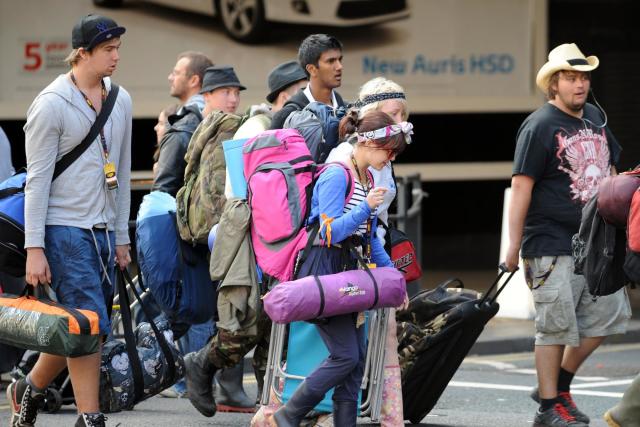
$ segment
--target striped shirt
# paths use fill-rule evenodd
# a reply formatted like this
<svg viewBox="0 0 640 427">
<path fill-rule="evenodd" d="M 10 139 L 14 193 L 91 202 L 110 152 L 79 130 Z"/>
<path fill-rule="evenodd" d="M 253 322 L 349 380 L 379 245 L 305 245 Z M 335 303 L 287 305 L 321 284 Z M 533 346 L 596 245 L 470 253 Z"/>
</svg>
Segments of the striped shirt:
<svg viewBox="0 0 640 427">
<path fill-rule="evenodd" d="M 352 210 L 356 206 L 363 202 L 362 201 L 366 199 L 368 193 L 363 186 L 363 185 L 356 180 L 354 183 L 354 189 L 353 194 L 351 198 L 345 205 L 343 210 L 343 214 L 345 214 Z M 361 236 L 365 236 L 367 233 L 367 220 L 366 222 L 361 223 L 358 228 L 354 234 Z M 369 221 L 372 221 L 376 213 L 377 209 L 373 209 L 371 213 Z"/>
</svg>

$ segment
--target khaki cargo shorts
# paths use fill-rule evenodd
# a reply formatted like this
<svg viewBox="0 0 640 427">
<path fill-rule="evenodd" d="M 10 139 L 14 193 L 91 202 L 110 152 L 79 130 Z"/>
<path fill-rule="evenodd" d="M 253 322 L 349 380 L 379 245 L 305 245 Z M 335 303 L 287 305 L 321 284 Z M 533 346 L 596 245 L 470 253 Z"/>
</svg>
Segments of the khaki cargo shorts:
<svg viewBox="0 0 640 427">
<path fill-rule="evenodd" d="M 629 301 L 625 287 L 612 295 L 600 297 L 593 301 L 584 276 L 573 274 L 574 264 L 571 256 L 545 256 L 525 259 L 525 276 L 533 295 L 536 313 L 535 320 L 536 334 L 535 345 L 566 345 L 575 347 L 580 345 L 580 339 L 584 337 L 599 337 L 625 333 L 631 313 Z M 553 264 L 555 257 L 557 261 Z"/>
</svg>

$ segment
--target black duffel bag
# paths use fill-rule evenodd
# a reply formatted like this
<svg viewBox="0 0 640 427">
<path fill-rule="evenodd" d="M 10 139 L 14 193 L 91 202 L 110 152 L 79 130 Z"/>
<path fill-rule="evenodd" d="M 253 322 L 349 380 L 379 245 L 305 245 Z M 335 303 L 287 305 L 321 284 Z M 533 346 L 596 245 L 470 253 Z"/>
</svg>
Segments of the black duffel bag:
<svg viewBox="0 0 640 427">
<path fill-rule="evenodd" d="M 137 403 L 155 395 L 176 383 L 184 374 L 184 363 L 181 355 L 172 343 L 173 337 L 167 321 L 162 319 L 156 326 L 127 271 L 119 272 L 118 285 L 119 299 L 125 342 L 114 340 L 109 341 L 103 345 L 100 381 L 100 410 L 104 413 L 115 412 L 132 409 Z M 126 289 L 126 282 L 138 301 L 149 322 L 140 323 L 133 332 L 129 296 Z"/>
<path fill-rule="evenodd" d="M 422 291 L 413 296 L 409 301 L 409 307 L 405 310 L 397 311 L 396 318 L 398 322 L 410 322 L 418 326 L 420 326 L 430 321 L 438 315 L 447 311 L 460 303 L 480 298 L 478 291 L 464 289 L 464 284 L 460 279 L 454 278 L 450 278 L 437 286 L 436 288 Z"/>
</svg>

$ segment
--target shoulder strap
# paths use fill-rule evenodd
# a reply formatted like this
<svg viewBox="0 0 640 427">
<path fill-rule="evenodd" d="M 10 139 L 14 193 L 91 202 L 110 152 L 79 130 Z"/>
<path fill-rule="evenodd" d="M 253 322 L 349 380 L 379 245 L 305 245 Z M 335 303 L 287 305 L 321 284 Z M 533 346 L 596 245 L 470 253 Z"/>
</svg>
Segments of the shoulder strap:
<svg viewBox="0 0 640 427">
<path fill-rule="evenodd" d="M 141 363 L 137 349 L 136 341 L 133 329 L 132 320 L 132 315 L 130 309 L 130 301 L 126 286 L 126 280 L 124 275 L 120 269 L 116 268 L 118 272 L 117 282 L 118 288 L 120 311 L 124 333 L 126 349 L 130 362 L 132 372 L 134 389 L 134 403 L 139 402 L 144 394 L 144 380 Z"/>
<path fill-rule="evenodd" d="M 63 156 L 55 165 L 52 181 L 56 179 L 61 174 L 76 160 L 82 155 L 95 139 L 100 131 L 104 126 L 112 110 L 119 91 L 119 85 L 112 83 L 110 91 L 101 110 L 92 126 L 83 141 L 68 153 Z"/>
<path fill-rule="evenodd" d="M 299 254 L 299 257 L 294 268 L 294 277 L 296 277 L 300 266 L 306 261 L 311 249 L 320 229 L 320 223 L 318 221 L 312 224 L 308 224 L 306 228 L 307 236 L 307 243 L 304 248 Z M 354 191 L 354 177 L 349 168 L 344 163 L 338 162 L 331 162 L 323 165 L 316 165 L 317 170 L 321 172 L 333 165 L 341 167 L 345 174 L 346 179 L 345 204 L 351 199 Z M 312 190 L 307 193 L 307 215 L 310 214 L 312 191 L 314 186 L 315 180 L 308 186 Z"/>
<path fill-rule="evenodd" d="M 124 311 L 128 311 L 129 324 L 129 328 L 131 328 L 131 315 L 129 306 L 123 306 L 122 296 L 123 292 L 128 303 L 129 302 L 126 290 L 126 284 L 128 284 L 130 289 L 138 302 L 146 317 L 155 335 L 156 339 L 165 358 L 167 363 L 167 378 L 175 378 L 176 361 L 168 343 L 164 335 L 158 328 L 147 305 L 143 301 L 130 276 L 128 270 L 118 270 L 122 276 L 120 291 L 120 309 L 123 316 L 123 326 L 125 326 L 125 320 Z M 125 327 L 125 339 L 130 359 L 132 354 L 129 352 L 130 344 L 133 345 L 134 356 L 132 366 L 132 370 L 134 375 L 134 392 L 136 396 L 135 403 L 139 402 L 144 394 L 144 380 L 142 374 L 142 366 L 137 355 L 137 349 L 135 339 L 131 330 L 131 340 L 127 340 L 127 330 Z M 140 381 L 135 381 L 135 379 L 138 375 L 134 366 L 136 359 L 138 367 L 140 371 L 139 377 Z M 142 275 L 138 274 L 138 279 L 143 289 L 142 279 Z"/>
</svg>

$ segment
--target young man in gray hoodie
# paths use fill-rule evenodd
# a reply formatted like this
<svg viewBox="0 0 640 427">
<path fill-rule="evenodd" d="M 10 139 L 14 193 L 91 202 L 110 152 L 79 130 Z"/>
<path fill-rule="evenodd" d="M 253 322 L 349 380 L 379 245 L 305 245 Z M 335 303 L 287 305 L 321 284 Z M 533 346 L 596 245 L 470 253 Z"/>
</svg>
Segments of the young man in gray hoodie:
<svg viewBox="0 0 640 427">
<path fill-rule="evenodd" d="M 24 128 L 28 174 L 25 191 L 25 246 L 27 250 L 26 281 L 34 287 L 49 284 L 62 304 L 70 307 L 90 310 L 98 313 L 101 336 L 111 332 L 107 308 L 112 299 L 115 261 L 122 270 L 130 261 L 128 227 L 130 196 L 131 132 L 132 120 L 130 95 L 121 88 L 110 116 L 94 141 L 59 177 L 52 182 L 55 163 L 84 139 L 100 111 L 111 89 L 110 77 L 115 70 L 119 60 L 120 36 L 126 31 L 109 18 L 97 15 L 86 15 L 79 20 L 72 31 L 72 51 L 67 59 L 71 67 L 70 72 L 59 76 L 36 97 L 28 111 L 26 124 Z M 33 426 L 47 386 L 65 367 L 69 369 L 79 416 L 75 426 L 105 426 L 105 419 L 99 409 L 99 374 L 101 355 L 100 351 L 88 356 L 69 358 L 42 353 L 33 369 L 26 378 L 10 385 L 7 390 L 12 412 L 11 426 Z M 114 171 L 116 179 L 106 179 Z"/>
</svg>

